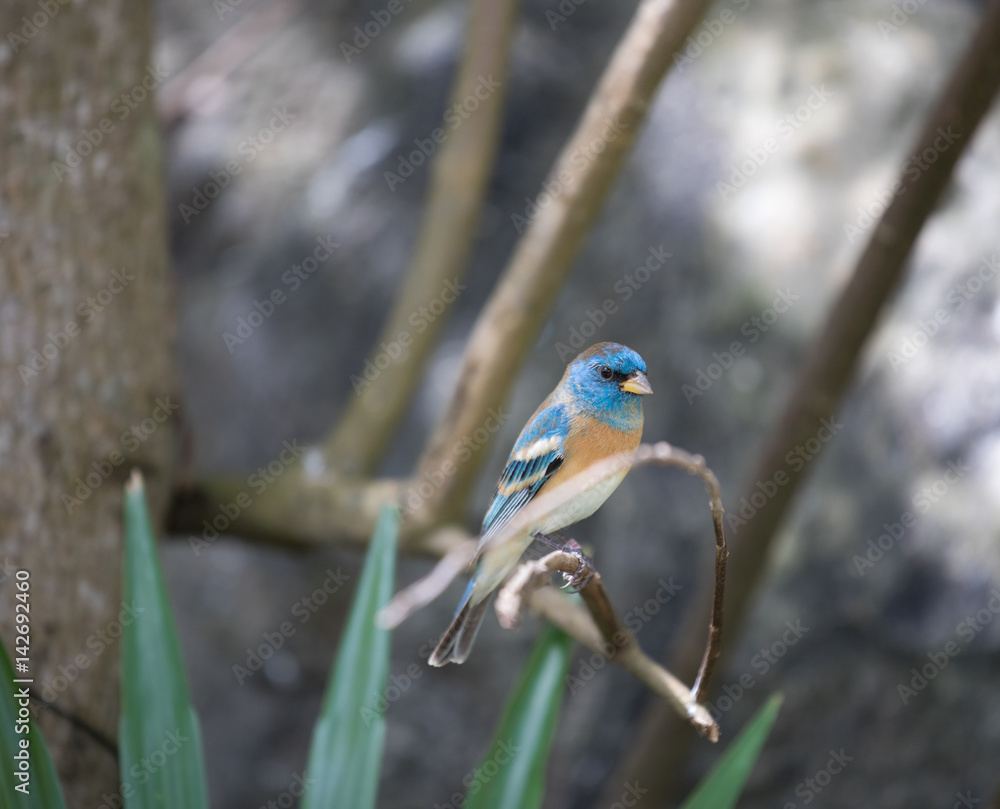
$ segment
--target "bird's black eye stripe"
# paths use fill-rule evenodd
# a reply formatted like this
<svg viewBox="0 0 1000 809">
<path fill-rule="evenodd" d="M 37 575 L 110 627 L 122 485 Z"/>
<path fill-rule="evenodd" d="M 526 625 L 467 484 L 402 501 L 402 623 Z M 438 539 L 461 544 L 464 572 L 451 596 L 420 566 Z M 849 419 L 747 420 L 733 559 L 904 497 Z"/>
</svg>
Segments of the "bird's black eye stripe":
<svg viewBox="0 0 1000 809">
<path fill-rule="evenodd" d="M 620 384 L 629 378 L 628 374 L 618 371 L 617 371 L 606 365 L 602 365 L 597 369 L 602 379 L 609 381 L 613 380 Z"/>
</svg>

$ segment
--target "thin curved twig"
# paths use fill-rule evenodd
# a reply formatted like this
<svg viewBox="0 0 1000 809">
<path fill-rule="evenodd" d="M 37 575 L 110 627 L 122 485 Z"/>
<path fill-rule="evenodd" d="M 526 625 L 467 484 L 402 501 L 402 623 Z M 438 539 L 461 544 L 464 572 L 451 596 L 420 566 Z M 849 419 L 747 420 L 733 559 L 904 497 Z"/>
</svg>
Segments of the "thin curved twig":
<svg viewBox="0 0 1000 809">
<path fill-rule="evenodd" d="M 583 617 L 586 613 L 565 597 L 540 599 L 542 588 L 550 585 L 552 572 L 576 573 L 580 564 L 579 556 L 558 549 L 540 559 L 527 562 L 521 565 L 498 594 L 495 609 L 501 625 L 509 629 L 517 626 L 523 609 L 530 601 L 537 612 L 578 640 L 636 676 L 656 693 L 663 697 L 703 736 L 714 742 L 719 739 L 719 728 L 705 707 L 697 701 L 695 689 L 689 689 L 668 671 L 643 653 L 634 636 L 621 622 L 612 607 L 597 571 L 579 592 L 589 610 L 589 627 Z"/>
</svg>

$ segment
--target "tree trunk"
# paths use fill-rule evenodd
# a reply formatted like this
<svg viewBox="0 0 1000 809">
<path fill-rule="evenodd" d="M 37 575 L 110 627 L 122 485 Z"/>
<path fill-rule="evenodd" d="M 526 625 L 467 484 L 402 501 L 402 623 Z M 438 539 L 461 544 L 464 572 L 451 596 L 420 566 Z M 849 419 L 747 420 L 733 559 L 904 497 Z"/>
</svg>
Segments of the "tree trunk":
<svg viewBox="0 0 1000 809">
<path fill-rule="evenodd" d="M 114 806 L 119 781 L 114 750 L 119 709 L 118 662 L 121 621 L 131 621 L 128 606 L 121 603 L 121 484 L 136 465 L 145 471 L 155 514 L 161 515 L 169 478 L 176 407 L 171 388 L 172 306 L 167 266 L 160 143 L 152 91 L 164 78 L 150 59 L 152 7 L 144 1 L 81 5 L 63 0 L 13 0 L 0 9 L 0 192 L 0 603 L 0 635 L 9 653 L 13 645 L 14 570 L 30 571 L 30 672 L 36 693 L 53 709 L 38 711 L 41 727 L 55 760 L 69 806 Z"/>
</svg>

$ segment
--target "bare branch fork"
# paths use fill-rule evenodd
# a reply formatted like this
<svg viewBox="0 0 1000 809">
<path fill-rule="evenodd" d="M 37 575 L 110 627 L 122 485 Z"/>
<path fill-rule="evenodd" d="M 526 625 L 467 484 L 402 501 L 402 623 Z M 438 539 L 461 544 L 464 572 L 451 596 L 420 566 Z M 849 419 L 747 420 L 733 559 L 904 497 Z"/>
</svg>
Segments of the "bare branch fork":
<svg viewBox="0 0 1000 809">
<path fill-rule="evenodd" d="M 718 481 L 701 456 L 693 455 L 664 442 L 640 445 L 634 457 L 629 453 L 617 455 L 594 464 L 561 485 L 538 496 L 519 513 L 493 541 L 503 543 L 598 482 L 619 472 L 622 467 L 656 464 L 680 467 L 703 480 L 709 495 L 716 543 L 714 593 L 706 648 L 695 683 L 689 690 L 681 681 L 643 652 L 634 637 L 622 624 L 607 595 L 598 572 L 579 590 L 589 614 L 573 601 L 549 588 L 552 572 L 571 575 L 581 572 L 581 556 L 561 549 L 519 566 L 498 594 L 495 608 L 501 626 L 515 629 L 526 606 L 582 643 L 633 674 L 665 699 L 702 735 L 713 742 L 719 739 L 719 729 L 703 703 L 721 646 L 727 553 L 723 522 L 723 509 Z M 469 542 L 457 546 L 425 577 L 397 594 L 379 617 L 383 626 L 393 627 L 438 596 L 472 559 L 475 543 Z"/>
</svg>

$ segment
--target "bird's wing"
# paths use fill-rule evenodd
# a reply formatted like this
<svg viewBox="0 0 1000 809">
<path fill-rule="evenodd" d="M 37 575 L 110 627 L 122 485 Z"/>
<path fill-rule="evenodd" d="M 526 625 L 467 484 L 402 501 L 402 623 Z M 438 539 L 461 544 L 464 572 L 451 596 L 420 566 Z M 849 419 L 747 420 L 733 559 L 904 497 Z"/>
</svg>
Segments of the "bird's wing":
<svg viewBox="0 0 1000 809">
<path fill-rule="evenodd" d="M 483 522 L 481 538 L 477 554 L 481 554 L 490 540 L 501 532 L 510 519 L 534 497 L 542 486 L 563 463 L 565 443 L 570 427 L 569 408 L 563 404 L 556 403 L 541 409 L 526 426 L 513 447 Z"/>
</svg>

